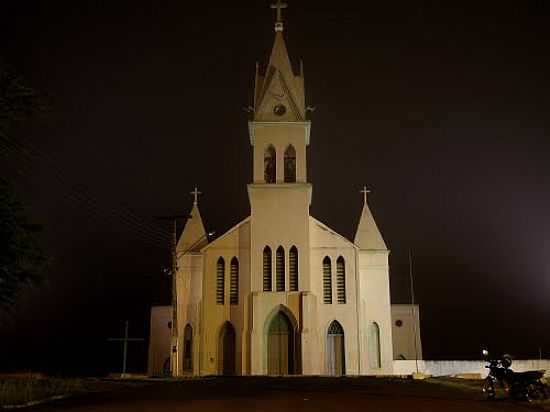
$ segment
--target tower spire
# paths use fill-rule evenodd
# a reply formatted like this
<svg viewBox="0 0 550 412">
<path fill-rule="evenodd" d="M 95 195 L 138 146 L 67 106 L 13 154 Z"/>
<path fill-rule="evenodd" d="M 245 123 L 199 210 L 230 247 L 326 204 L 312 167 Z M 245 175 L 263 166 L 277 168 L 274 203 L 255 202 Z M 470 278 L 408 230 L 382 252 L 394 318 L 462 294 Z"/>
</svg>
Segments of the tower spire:
<svg viewBox="0 0 550 412">
<path fill-rule="evenodd" d="M 295 75 L 286 46 L 283 31 L 282 10 L 289 6 L 282 0 L 274 0 L 270 7 L 276 11 L 275 38 L 267 67 L 263 75 L 257 71 L 255 85 L 254 121 L 283 122 L 302 122 L 306 120 L 304 81 L 302 74 Z"/>
<path fill-rule="evenodd" d="M 193 205 L 189 214 L 189 217 L 182 232 L 178 241 L 176 250 L 178 256 L 182 256 L 188 252 L 195 252 L 199 250 L 208 243 L 208 238 L 199 209 L 198 204 L 199 196 L 201 193 L 196 186 L 190 193 L 193 197 Z"/>
<path fill-rule="evenodd" d="M 282 9 L 284 9 L 288 7 L 287 3 L 282 2 L 282 0 L 277 0 L 276 4 L 271 4 L 271 9 L 275 9 L 276 11 L 276 18 L 275 27 L 274 27 L 276 32 L 283 31 L 284 28 L 282 18 Z"/>
<path fill-rule="evenodd" d="M 364 186 L 360 193 L 362 193 L 364 198 L 364 203 L 362 212 L 357 229 L 354 242 L 361 250 L 388 250 L 376 223 L 367 203 L 367 194 L 371 192 Z"/>
</svg>

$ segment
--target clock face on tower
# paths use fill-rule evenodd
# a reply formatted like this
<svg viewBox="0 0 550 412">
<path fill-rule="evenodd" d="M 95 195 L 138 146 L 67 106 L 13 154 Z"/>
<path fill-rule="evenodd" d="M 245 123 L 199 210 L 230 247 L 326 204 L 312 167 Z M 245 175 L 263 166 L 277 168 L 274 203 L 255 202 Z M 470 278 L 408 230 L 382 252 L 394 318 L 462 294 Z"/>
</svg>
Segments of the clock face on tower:
<svg viewBox="0 0 550 412">
<path fill-rule="evenodd" d="M 285 106 L 281 104 L 277 104 L 273 109 L 273 113 L 278 116 L 283 116 L 286 112 L 286 108 Z"/>
</svg>

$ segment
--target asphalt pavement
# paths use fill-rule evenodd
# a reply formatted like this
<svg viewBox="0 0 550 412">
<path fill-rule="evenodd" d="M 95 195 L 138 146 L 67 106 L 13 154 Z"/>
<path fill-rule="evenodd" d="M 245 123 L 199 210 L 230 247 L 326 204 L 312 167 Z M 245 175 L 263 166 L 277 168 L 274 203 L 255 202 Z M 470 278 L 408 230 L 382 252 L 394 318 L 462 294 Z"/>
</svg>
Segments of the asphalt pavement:
<svg viewBox="0 0 550 412">
<path fill-rule="evenodd" d="M 477 412 L 492 411 L 533 411 L 533 405 L 505 400 L 485 401 L 475 385 L 443 384 L 437 381 L 415 381 L 404 379 L 362 378 L 314 378 L 294 377 L 284 378 L 228 377 L 224 378 L 207 378 L 170 381 L 141 381 L 114 383 L 102 392 L 82 395 L 26 409 L 30 412 L 179 412 L 201 412 L 216 411 L 220 412 L 255 411 L 275 412 L 374 411 L 405 411 L 409 412 L 444 411 L 448 412 L 461 411 Z"/>
</svg>

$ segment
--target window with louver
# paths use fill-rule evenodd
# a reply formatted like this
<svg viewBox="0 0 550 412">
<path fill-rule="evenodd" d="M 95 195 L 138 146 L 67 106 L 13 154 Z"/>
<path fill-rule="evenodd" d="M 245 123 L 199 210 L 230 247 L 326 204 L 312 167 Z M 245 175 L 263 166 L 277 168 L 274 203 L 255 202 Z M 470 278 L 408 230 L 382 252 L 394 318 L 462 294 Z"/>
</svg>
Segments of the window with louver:
<svg viewBox="0 0 550 412">
<path fill-rule="evenodd" d="M 269 145 L 265 151 L 264 156 L 264 179 L 266 183 L 276 183 L 276 153 L 275 149 L 273 145 Z"/>
<path fill-rule="evenodd" d="M 283 247 L 280 245 L 276 252 L 276 291 L 278 292 L 285 291 L 285 253 Z"/>
<path fill-rule="evenodd" d="M 217 261 L 216 274 L 216 303 L 222 306 L 225 302 L 225 298 L 224 300 L 225 294 L 225 264 L 224 260 L 221 256 Z"/>
<path fill-rule="evenodd" d="M 323 300 L 324 304 L 332 304 L 332 290 L 331 267 L 331 261 L 328 256 L 323 259 Z"/>
<path fill-rule="evenodd" d="M 285 151 L 284 156 L 284 183 L 296 183 L 296 151 L 293 145 L 289 145 Z"/>
<path fill-rule="evenodd" d="M 289 283 L 290 291 L 298 291 L 298 253 L 297 249 L 294 245 L 290 250 L 289 255 Z"/>
<path fill-rule="evenodd" d="M 238 260 L 235 256 L 231 261 L 230 272 L 230 305 L 238 305 L 239 301 L 239 264 Z"/>
<path fill-rule="evenodd" d="M 336 276 L 337 296 L 337 300 L 338 304 L 346 304 L 346 294 L 345 271 L 345 264 L 344 260 L 342 256 L 340 256 L 337 261 L 337 272 Z"/>
<path fill-rule="evenodd" d="M 263 291 L 272 291 L 272 253 L 270 247 L 266 246 L 263 252 Z"/>
</svg>

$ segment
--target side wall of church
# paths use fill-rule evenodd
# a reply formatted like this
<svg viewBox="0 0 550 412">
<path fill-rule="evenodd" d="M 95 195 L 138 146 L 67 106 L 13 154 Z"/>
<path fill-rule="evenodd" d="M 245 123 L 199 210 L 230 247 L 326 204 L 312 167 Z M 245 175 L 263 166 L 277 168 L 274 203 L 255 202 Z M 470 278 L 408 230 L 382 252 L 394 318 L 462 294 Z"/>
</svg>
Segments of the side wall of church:
<svg viewBox="0 0 550 412">
<path fill-rule="evenodd" d="M 360 309 L 360 328 L 362 353 L 366 355 L 362 359 L 362 374 L 391 374 L 393 370 L 393 354 L 391 308 L 389 281 L 389 266 L 388 261 L 389 251 L 374 251 L 360 250 L 358 254 L 359 270 L 359 286 L 361 302 Z"/>
<path fill-rule="evenodd" d="M 226 322 L 230 323 L 235 332 L 235 375 L 245 374 L 249 367 L 249 355 L 247 333 L 248 297 L 250 293 L 250 221 L 244 221 L 208 246 L 204 250 L 204 279 L 202 291 L 203 298 L 202 309 L 202 317 L 200 375 L 222 374 L 223 355 L 220 351 L 220 336 Z M 238 261 L 238 304 L 230 304 L 230 280 L 231 262 L 235 257 Z M 224 262 L 224 304 L 219 304 L 216 299 L 218 262 L 221 257 Z"/>
<path fill-rule="evenodd" d="M 412 359 L 423 359 L 422 354 L 422 348 L 420 330 L 419 305 L 401 304 L 392 304 L 392 331 L 394 358 L 395 360 Z"/>
<path fill-rule="evenodd" d="M 356 247 L 346 239 L 311 219 L 310 223 L 311 231 L 311 250 L 310 254 L 311 280 L 311 292 L 317 297 L 315 308 L 317 312 L 316 321 L 316 336 L 318 351 L 306 353 L 313 358 L 312 363 L 316 365 L 314 373 L 325 375 L 329 373 L 327 347 L 328 349 L 328 330 L 333 321 L 339 322 L 344 331 L 344 345 L 345 349 L 344 364 L 345 374 L 352 375 L 359 374 L 359 362 L 361 355 L 358 349 L 358 337 L 357 332 L 358 328 L 357 305 L 356 272 Z M 331 263 L 331 275 L 332 303 L 324 303 L 323 274 L 323 260 L 328 257 Z M 340 257 L 344 259 L 345 277 L 345 303 L 339 303 L 336 278 L 337 261 Z"/>
<path fill-rule="evenodd" d="M 153 306 L 151 309 L 149 346 L 148 359 L 148 368 L 147 372 L 149 376 L 161 376 L 165 374 L 169 368 L 165 369 L 168 365 L 170 357 L 171 335 L 171 331 L 169 325 L 172 321 L 172 306 Z"/>
<path fill-rule="evenodd" d="M 188 253 L 178 259 L 177 287 L 178 301 L 178 354 L 177 358 L 178 366 L 178 377 L 182 374 L 197 374 L 200 349 L 200 341 L 198 338 L 201 329 L 200 316 L 200 306 L 202 298 L 203 258 L 202 254 L 198 253 Z M 184 370 L 184 339 L 185 330 L 188 325 L 191 327 L 192 335 L 191 354 L 192 358 L 192 370 Z"/>
</svg>

